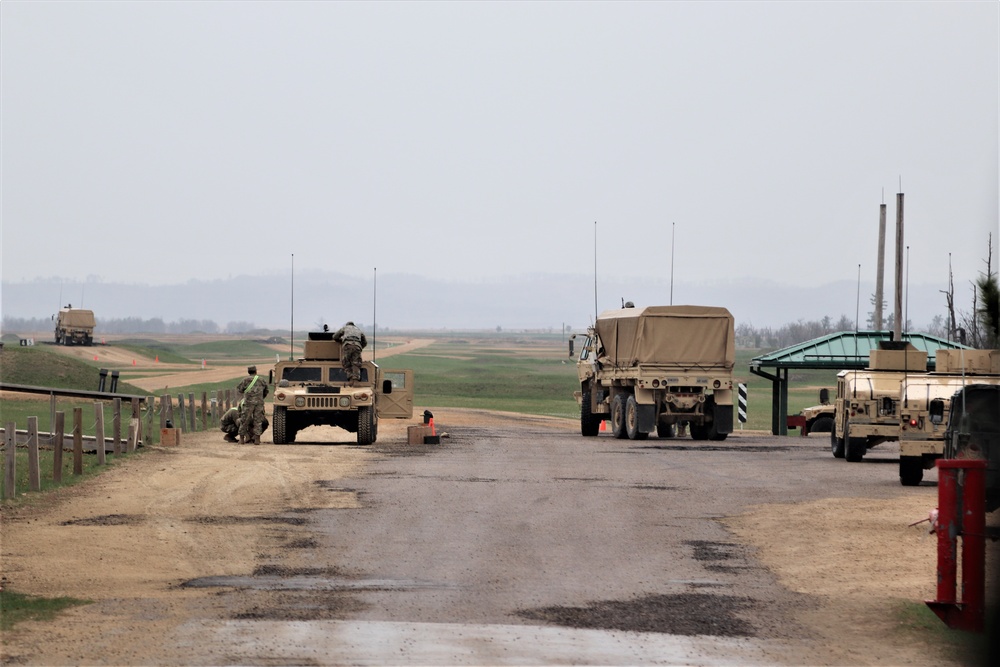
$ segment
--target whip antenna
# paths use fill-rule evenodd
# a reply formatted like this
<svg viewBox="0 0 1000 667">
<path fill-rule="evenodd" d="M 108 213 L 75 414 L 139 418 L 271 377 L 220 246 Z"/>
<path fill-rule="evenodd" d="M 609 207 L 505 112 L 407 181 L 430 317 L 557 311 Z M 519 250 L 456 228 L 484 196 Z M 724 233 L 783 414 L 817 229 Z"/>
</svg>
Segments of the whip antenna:
<svg viewBox="0 0 1000 667">
<path fill-rule="evenodd" d="M 291 255 L 291 281 L 290 314 L 290 345 L 289 360 L 294 361 L 294 252 Z"/>
<path fill-rule="evenodd" d="M 372 343 L 372 361 L 375 362 L 376 352 L 376 335 L 377 327 L 376 318 L 377 296 L 377 267 L 373 269 L 373 320 Z"/>
<path fill-rule="evenodd" d="M 594 226 L 594 287 L 595 323 L 598 315 L 598 298 L 597 265 L 597 221 L 595 221 Z"/>
</svg>

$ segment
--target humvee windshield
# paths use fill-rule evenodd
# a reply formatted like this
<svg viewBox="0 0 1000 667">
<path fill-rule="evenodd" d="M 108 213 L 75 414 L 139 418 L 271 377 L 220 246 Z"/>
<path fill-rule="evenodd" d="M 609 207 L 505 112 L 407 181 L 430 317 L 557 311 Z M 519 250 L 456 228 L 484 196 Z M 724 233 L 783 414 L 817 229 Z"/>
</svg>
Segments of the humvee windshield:
<svg viewBox="0 0 1000 667">
<path fill-rule="evenodd" d="M 300 366 L 289 366 L 282 369 L 282 380 L 286 380 L 291 383 L 313 382 L 318 383 L 323 382 L 323 367 L 318 367 Z M 329 370 L 328 382 L 337 383 L 346 383 L 349 379 L 342 368 L 331 367 Z M 368 382 L 368 368 L 361 368 L 361 382 Z"/>
<path fill-rule="evenodd" d="M 330 368 L 329 379 L 330 382 L 346 382 L 349 380 L 343 368 Z M 368 382 L 368 368 L 362 368 L 360 374 L 360 382 Z"/>
<path fill-rule="evenodd" d="M 322 367 L 292 366 L 287 366 L 282 369 L 282 375 L 281 379 L 291 382 L 322 382 Z"/>
</svg>

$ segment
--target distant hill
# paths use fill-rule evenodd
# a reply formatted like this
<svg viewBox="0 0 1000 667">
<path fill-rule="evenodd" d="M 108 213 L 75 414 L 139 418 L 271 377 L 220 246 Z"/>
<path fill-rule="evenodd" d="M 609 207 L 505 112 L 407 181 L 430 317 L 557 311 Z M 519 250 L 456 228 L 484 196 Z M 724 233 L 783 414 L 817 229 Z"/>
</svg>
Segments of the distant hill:
<svg viewBox="0 0 1000 667">
<path fill-rule="evenodd" d="M 516 275 L 500 280 L 470 282 L 433 280 L 408 274 L 379 274 L 376 302 L 371 278 L 363 279 L 330 272 L 311 271 L 295 276 L 294 317 L 296 331 L 327 324 L 338 326 L 349 319 L 369 327 L 375 314 L 379 326 L 397 329 L 549 329 L 560 332 L 564 324 L 579 332 L 594 318 L 594 277 L 550 274 Z M 5 316 L 47 318 L 64 302 L 94 310 L 98 318 L 160 318 L 166 322 L 185 320 L 212 320 L 224 330 L 229 322 L 249 322 L 260 328 L 288 330 L 291 318 L 291 283 L 289 275 L 264 275 L 156 286 L 97 282 L 79 283 L 56 278 L 2 283 L 2 306 Z M 791 276 L 788 283 L 751 279 L 710 282 L 677 281 L 673 289 L 674 303 L 725 306 L 734 314 L 737 323 L 746 322 L 758 328 L 831 317 L 835 321 L 845 314 L 852 322 L 858 309 L 864 325 L 875 286 L 862 282 L 860 309 L 857 302 L 858 285 L 847 280 L 814 287 L 795 285 Z M 665 277 L 639 282 L 603 277 L 598 282 L 598 310 L 620 307 L 623 298 L 641 305 L 670 304 L 670 282 Z M 926 325 L 936 314 L 945 314 L 944 285 L 912 285 L 907 300 L 908 318 L 917 328 Z M 965 302 L 972 298 L 956 284 L 957 307 L 966 309 Z M 891 285 L 886 286 L 887 313 L 892 311 Z"/>
</svg>

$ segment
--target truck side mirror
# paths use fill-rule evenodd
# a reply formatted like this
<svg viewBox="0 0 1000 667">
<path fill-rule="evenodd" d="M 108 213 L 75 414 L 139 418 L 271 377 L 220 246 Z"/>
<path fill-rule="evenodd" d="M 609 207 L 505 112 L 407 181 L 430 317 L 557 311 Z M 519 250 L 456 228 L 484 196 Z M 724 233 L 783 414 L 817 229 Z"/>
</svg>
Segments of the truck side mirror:
<svg viewBox="0 0 1000 667">
<path fill-rule="evenodd" d="M 273 384 L 274 382 L 274 369 L 270 369 L 269 372 L 268 380 L 268 384 Z"/>
<path fill-rule="evenodd" d="M 820 390 L 819 399 L 821 404 L 825 405 L 829 403 L 829 388 L 821 388 Z"/>
<path fill-rule="evenodd" d="M 568 342 L 568 347 L 569 355 L 568 353 L 569 358 L 573 358 L 574 356 L 574 341 L 571 337 Z"/>
<path fill-rule="evenodd" d="M 384 380 L 382 384 L 382 393 L 387 395 L 392 393 L 392 380 Z"/>
<path fill-rule="evenodd" d="M 932 424 L 940 425 L 943 421 L 944 405 L 944 401 L 940 399 L 934 399 L 930 402 L 929 409 L 929 418 Z"/>
</svg>

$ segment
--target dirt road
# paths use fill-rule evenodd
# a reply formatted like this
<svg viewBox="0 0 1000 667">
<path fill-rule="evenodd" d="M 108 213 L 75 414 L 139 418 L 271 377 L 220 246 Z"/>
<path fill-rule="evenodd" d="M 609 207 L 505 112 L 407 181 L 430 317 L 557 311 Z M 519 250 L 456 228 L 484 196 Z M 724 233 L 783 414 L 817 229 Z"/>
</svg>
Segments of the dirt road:
<svg viewBox="0 0 1000 667">
<path fill-rule="evenodd" d="M 2 664 L 63 665 L 495 664 L 922 665 L 957 664 L 953 657 L 898 628 L 894 609 L 900 600 L 918 601 L 934 595 L 935 540 L 923 526 L 909 527 L 937 504 L 934 483 L 905 489 L 897 482 L 889 450 L 852 465 L 830 457 L 825 438 L 776 438 L 761 434 L 736 434 L 722 444 L 652 438 L 645 442 L 579 437 L 576 422 L 433 408 L 437 427 L 449 434 L 439 446 L 407 446 L 404 422 L 382 421 L 376 446 L 357 448 L 352 433 L 317 427 L 301 433 L 316 444 L 241 446 L 226 444 L 216 433 L 187 435 L 179 448 L 158 448 L 89 481 L 3 515 L 3 585 L 35 595 L 66 595 L 94 600 L 49 623 L 24 623 L 4 636 Z"/>
</svg>

